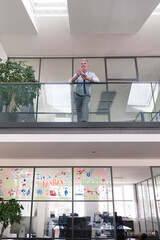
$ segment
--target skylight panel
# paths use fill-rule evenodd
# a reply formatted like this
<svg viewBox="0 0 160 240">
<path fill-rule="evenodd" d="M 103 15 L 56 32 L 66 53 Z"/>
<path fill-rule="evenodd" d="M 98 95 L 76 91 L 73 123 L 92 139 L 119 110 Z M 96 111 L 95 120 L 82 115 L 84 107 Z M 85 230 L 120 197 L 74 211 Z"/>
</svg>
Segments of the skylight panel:
<svg viewBox="0 0 160 240">
<path fill-rule="evenodd" d="M 155 9 L 151 15 L 160 15 L 160 4 L 158 4 L 158 5 Z"/>
<path fill-rule="evenodd" d="M 67 4 L 67 0 L 31 0 L 32 6 L 34 10 L 34 13 L 37 17 L 38 15 L 43 16 L 67 16 L 68 14 Z"/>
</svg>

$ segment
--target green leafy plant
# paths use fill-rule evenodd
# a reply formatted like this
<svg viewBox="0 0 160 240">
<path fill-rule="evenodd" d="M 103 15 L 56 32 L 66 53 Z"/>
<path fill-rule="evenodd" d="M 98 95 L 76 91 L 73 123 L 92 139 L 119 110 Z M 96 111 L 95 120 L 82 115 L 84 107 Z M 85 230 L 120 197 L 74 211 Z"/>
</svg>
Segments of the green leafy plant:
<svg viewBox="0 0 160 240">
<path fill-rule="evenodd" d="M 18 223 L 20 224 L 21 217 L 22 213 L 23 207 L 17 200 L 13 199 L 7 200 L 9 201 L 4 201 L 4 199 L 2 198 L 0 198 L 0 222 L 2 225 L 1 231 L 0 234 L 0 240 L 2 239 L 2 237 L 4 230 L 10 225 L 8 224 Z"/>
<path fill-rule="evenodd" d="M 38 82 L 35 78 L 35 72 L 32 66 L 28 66 L 24 61 L 9 61 L 3 62 L 0 58 L 0 93 L 1 101 L 4 105 L 9 106 L 9 113 L 17 111 L 20 106 L 27 106 L 30 104 L 34 105 L 33 104 L 34 99 L 38 96 L 40 88 L 40 84 L 38 84 Z M 26 84 L 29 83 L 31 84 Z"/>
</svg>

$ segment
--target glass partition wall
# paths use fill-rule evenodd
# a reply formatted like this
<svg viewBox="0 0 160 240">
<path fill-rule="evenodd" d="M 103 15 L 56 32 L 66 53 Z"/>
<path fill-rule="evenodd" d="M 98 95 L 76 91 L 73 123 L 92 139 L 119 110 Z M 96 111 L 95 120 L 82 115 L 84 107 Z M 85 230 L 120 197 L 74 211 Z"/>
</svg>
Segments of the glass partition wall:
<svg viewBox="0 0 160 240">
<path fill-rule="evenodd" d="M 113 183 L 114 201 L 115 211 L 119 217 L 120 220 L 127 229 L 130 229 L 128 234 L 134 238 L 139 236 L 140 232 L 146 232 L 145 228 L 142 229 L 140 219 L 141 221 L 140 217 L 143 213 L 143 207 L 142 200 L 140 203 L 139 198 L 139 194 L 141 197 L 142 193 L 142 191 L 141 187 L 139 190 L 139 182 L 143 181 L 149 178 L 151 179 L 150 167 L 135 167 L 131 166 L 133 167 L 112 167 L 113 175 Z M 150 207 L 148 211 L 148 209 L 146 209 L 148 215 L 150 216 Z M 150 232 L 149 231 L 146 233 L 151 234 L 154 228 L 152 228 Z"/>
<path fill-rule="evenodd" d="M 145 232 L 150 236 L 153 230 L 159 230 L 159 204 L 159 168 L 153 168 L 151 172 L 149 167 L 92 167 L 63 167 L 57 168 L 51 167 L 45 168 L 37 167 L 18 168 L 0 168 L 0 195 L 6 201 L 12 198 L 17 199 L 24 207 L 20 224 L 13 224 L 4 231 L 4 238 L 33 238 L 82 239 L 93 239 L 106 238 L 110 239 L 125 240 L 127 236 L 136 238 L 140 232 Z"/>
<path fill-rule="evenodd" d="M 158 176 L 153 174 L 153 178 L 149 178 L 144 181 L 139 182 L 141 183 L 136 184 L 137 195 L 138 205 L 139 219 L 139 223 L 140 231 L 143 232 L 147 232 L 145 233 L 150 234 L 154 231 L 159 231 L 159 225 L 158 210 L 157 212 L 158 206 L 157 201 L 154 200 L 158 199 L 154 197 L 156 197 L 157 186 L 156 183 Z M 156 167 L 155 173 L 158 173 Z M 154 167 L 152 171 L 154 172 Z"/>
<path fill-rule="evenodd" d="M 118 81 L 122 82 L 126 81 L 153 82 L 158 82 L 160 79 L 160 68 L 159 70 L 160 62 L 160 56 L 142 57 L 144 56 L 138 57 L 118 57 L 87 57 L 89 64 L 89 71 L 94 72 L 99 78 L 101 82 L 107 82 L 111 81 L 113 82 Z M 10 57 L 9 60 L 14 61 L 24 61 L 28 64 L 33 66 L 37 80 L 42 83 L 58 83 L 62 82 L 63 83 L 67 82 L 73 76 L 76 71 L 80 66 L 82 58 L 78 57 L 49 57 L 51 58 L 44 57 L 40 57 L 34 58 L 30 57 L 24 58 L 26 57 Z"/>
<path fill-rule="evenodd" d="M 156 203 L 155 205 L 157 216 L 157 223 L 159 230 L 160 228 L 160 167 L 153 167 L 152 169 L 153 183 L 154 187 L 154 191 L 155 203 Z"/>
<path fill-rule="evenodd" d="M 101 168 L 87 168 L 76 168 L 1 168 L 0 183 L 0 194 L 4 199 L 6 201 L 12 198 L 17 199 L 24 207 L 20 224 L 13 224 L 6 229 L 4 233 L 4 238 L 24 238 L 28 237 L 41 238 L 76 239 L 107 238 L 115 238 L 114 229 L 114 218 L 112 186 L 111 175 L 111 168 L 107 167 Z"/>
</svg>

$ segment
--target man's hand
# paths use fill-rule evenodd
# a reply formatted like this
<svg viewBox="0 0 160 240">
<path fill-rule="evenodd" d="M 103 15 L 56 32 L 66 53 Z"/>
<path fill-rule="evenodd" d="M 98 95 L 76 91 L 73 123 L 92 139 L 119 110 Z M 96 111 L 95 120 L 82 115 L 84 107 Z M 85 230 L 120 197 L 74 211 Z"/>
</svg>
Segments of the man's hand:
<svg viewBox="0 0 160 240">
<path fill-rule="evenodd" d="M 86 74 L 82 72 L 81 75 L 82 79 L 87 80 L 88 80 L 88 78 Z"/>
<path fill-rule="evenodd" d="M 77 69 L 77 74 L 79 77 L 82 73 L 82 69 L 80 68 L 81 69 Z"/>
<path fill-rule="evenodd" d="M 95 81 L 91 78 L 87 77 L 87 75 L 83 73 L 81 75 L 82 79 L 92 82 L 93 82 Z"/>
</svg>

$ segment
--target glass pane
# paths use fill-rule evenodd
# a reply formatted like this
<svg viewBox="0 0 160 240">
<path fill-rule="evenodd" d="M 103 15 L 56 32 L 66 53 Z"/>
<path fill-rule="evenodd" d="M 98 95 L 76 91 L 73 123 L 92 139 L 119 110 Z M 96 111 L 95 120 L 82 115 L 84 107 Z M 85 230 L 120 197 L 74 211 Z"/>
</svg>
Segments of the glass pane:
<svg viewBox="0 0 160 240">
<path fill-rule="evenodd" d="M 155 185 L 156 196 L 156 200 L 160 200 L 160 176 L 156 176 L 154 179 Z"/>
<path fill-rule="evenodd" d="M 58 84 L 18 84 L 0 85 L 0 122 L 73 122 L 77 121 L 77 117 L 75 99 L 75 88 L 77 84 L 70 84 L 68 83 L 64 84 L 60 83 Z M 92 90 L 88 105 L 89 109 L 89 122 L 140 122 L 144 121 L 149 122 L 151 121 L 156 122 L 160 121 L 160 115 L 159 113 L 160 105 L 159 83 L 149 84 L 151 83 L 133 83 L 129 84 L 121 83 L 116 84 L 112 83 L 107 84 L 103 83 L 92 84 Z M 15 95 L 15 101 L 12 101 Z"/>
<path fill-rule="evenodd" d="M 107 87 L 105 84 L 92 84 L 92 92 L 90 101 L 89 106 L 89 113 L 90 111 L 89 120 L 91 122 L 106 122 L 108 121 L 109 107 L 107 101 L 107 95 L 106 91 Z"/>
<path fill-rule="evenodd" d="M 76 200 L 108 200 L 112 199 L 111 182 L 111 177 L 110 168 L 74 168 L 74 196 Z"/>
<path fill-rule="evenodd" d="M 29 237 L 30 220 L 31 207 L 31 203 L 29 202 L 20 202 L 21 206 L 22 204 L 24 208 L 24 210 L 22 210 L 22 217 L 20 223 L 21 224 L 15 223 L 10 226 L 10 224 L 5 230 L 3 236 L 6 237 L 13 238 L 11 237 L 20 238 L 24 238 Z M 0 227 L 1 229 L 1 225 Z"/>
<path fill-rule="evenodd" d="M 88 58 L 89 68 L 89 70 L 90 72 L 94 72 L 97 76 L 99 78 L 100 82 L 104 82 L 106 81 L 105 74 L 104 58 Z M 74 73 L 76 73 L 77 69 L 81 66 L 81 62 L 82 58 L 78 58 L 74 59 Z"/>
<path fill-rule="evenodd" d="M 159 81 L 160 79 L 160 67 L 159 69 L 160 63 L 160 58 L 158 57 L 151 57 L 147 58 L 137 58 L 138 69 L 139 73 L 139 81 L 146 81 L 150 82 Z"/>
<path fill-rule="evenodd" d="M 122 186 L 118 186 L 114 185 L 113 189 L 114 193 L 114 200 L 123 200 L 123 188 L 122 190 L 123 187 Z"/>
<path fill-rule="evenodd" d="M 134 58 L 121 58 L 117 59 L 115 58 L 113 59 L 106 59 L 107 66 L 107 70 L 108 78 L 111 79 L 127 79 L 127 80 L 135 78 L 133 79 L 136 79 L 137 78 L 136 73 L 135 62 Z"/>
<path fill-rule="evenodd" d="M 10 84 L 0 85 L 0 114 L 0 121 L 3 122 L 35 122 L 36 120 L 36 115 L 37 99 L 38 95 L 40 92 L 41 85 L 37 83 L 38 84 Z"/>
<path fill-rule="evenodd" d="M 154 230 L 157 230 L 158 228 L 158 223 L 157 222 L 153 222 L 154 228 Z"/>
<path fill-rule="evenodd" d="M 125 212 L 125 216 L 131 218 L 136 218 L 136 209 L 135 202 L 131 201 L 125 201 L 124 204 Z"/>
<path fill-rule="evenodd" d="M 71 122 L 72 118 L 71 117 L 72 110 L 71 95 L 71 85 L 67 83 L 68 84 L 49 84 L 41 85 L 41 92 L 38 101 L 38 121 L 41 122 Z"/>
<path fill-rule="evenodd" d="M 115 212 L 117 212 L 117 215 L 120 216 L 125 216 L 124 204 L 123 201 L 116 201 L 114 202 L 115 204 Z"/>
<path fill-rule="evenodd" d="M 153 231 L 153 225 L 152 221 L 148 221 L 147 219 L 146 224 L 146 229 L 147 229 L 146 233 L 151 235 Z"/>
<path fill-rule="evenodd" d="M 156 201 L 157 205 L 158 215 L 160 219 L 160 201 Z"/>
<path fill-rule="evenodd" d="M 141 184 L 137 184 L 137 190 L 138 204 L 139 216 L 142 220 L 144 217 L 144 206 L 142 192 L 142 188 Z"/>
<path fill-rule="evenodd" d="M 74 203 L 74 211 L 78 216 L 76 217 L 78 222 L 78 217 L 81 218 L 87 218 L 87 228 L 82 229 L 84 237 L 86 233 L 84 229 L 87 229 L 87 234 L 88 238 L 100 238 L 98 237 L 104 238 L 108 237 L 110 238 L 114 237 L 114 225 L 113 210 L 113 206 L 112 202 L 78 202 Z M 78 232 L 75 233 L 78 234 Z"/>
<path fill-rule="evenodd" d="M 47 200 L 51 199 L 54 200 L 70 200 L 72 197 L 72 169 L 68 168 L 36 168 L 35 175 L 34 197 L 34 199 L 43 200 Z"/>
<path fill-rule="evenodd" d="M 104 122 L 108 121 L 109 108 L 107 100 L 107 96 L 108 96 L 106 92 L 106 84 L 100 84 L 94 83 L 96 84 L 92 84 L 92 87 L 90 100 L 88 105 L 89 107 L 89 122 Z M 73 84 L 73 92 L 74 90 L 73 98 L 72 107 L 74 110 L 74 121 L 77 121 L 76 106 L 75 96 L 75 92 L 77 85 L 78 84 Z M 110 98 L 111 100 L 112 96 L 110 93 Z"/>
<path fill-rule="evenodd" d="M 88 217 L 83 217 L 75 216 L 72 218 L 73 217 L 68 217 L 67 222 L 67 233 L 66 237 L 71 239 L 73 235 L 73 239 L 84 239 L 91 238 L 91 234 L 92 234 L 91 230 L 91 226 L 89 225 L 88 224 Z M 74 225 L 74 229 L 73 227 Z"/>
<path fill-rule="evenodd" d="M 158 213 L 159 220 L 160 218 L 160 167 L 153 167 L 152 169 L 154 184 L 156 197 L 156 201 Z M 159 229 L 158 228 L 158 225 L 156 215 L 155 208 L 152 208 L 153 212 L 154 229 L 155 230 Z M 154 194 L 152 198 L 152 200 L 154 206 Z"/>
<path fill-rule="evenodd" d="M 40 59 L 31 59 L 33 58 L 28 59 L 22 58 L 14 59 L 10 58 L 11 61 L 25 61 L 25 64 L 31 66 L 32 66 L 35 71 L 35 76 L 38 81 L 39 78 L 39 67 Z"/>
<path fill-rule="evenodd" d="M 139 231 L 143 232 L 141 233 L 146 232 L 146 228 L 145 221 L 144 220 L 140 220 L 140 228 L 141 230 Z"/>
<path fill-rule="evenodd" d="M 125 225 L 127 225 L 132 222 L 133 225 L 133 220 L 137 219 L 136 218 L 136 207 L 134 202 L 128 201 L 115 201 L 115 212 L 117 212 L 117 215 L 122 217 L 123 223 Z M 133 227 L 129 226 L 133 229 L 134 231 Z"/>
<path fill-rule="evenodd" d="M 72 60 L 70 59 L 42 59 L 41 63 L 41 67 L 40 82 L 45 83 L 61 83 L 59 82 L 67 83 L 68 81 L 72 76 Z"/>
<path fill-rule="evenodd" d="M 155 203 L 153 189 L 152 180 L 149 180 L 148 182 L 149 190 L 149 194 L 150 200 L 151 210 L 152 218 L 154 222 L 157 222 L 156 214 Z"/>
<path fill-rule="evenodd" d="M 71 202 L 34 202 L 33 207 L 33 213 L 34 215 L 32 219 L 32 233 L 35 237 L 56 238 L 63 238 L 67 236 L 67 220 L 68 218 L 71 214 L 72 210 L 72 206 Z"/>
<path fill-rule="evenodd" d="M 146 220 L 151 220 L 151 215 L 150 202 L 148 192 L 148 188 L 147 181 L 146 181 L 142 183 L 142 192 L 144 205 L 145 215 Z"/>
<path fill-rule="evenodd" d="M 40 113 L 38 113 L 37 116 L 37 122 L 72 122 L 72 114 L 70 113 L 62 114 L 64 113 L 54 113 L 56 114 L 48 113 L 47 114 L 42 112 Z"/>
<path fill-rule="evenodd" d="M 129 103 L 128 102 L 131 89 L 131 84 L 109 84 L 109 92 L 113 94 L 114 94 L 114 98 L 110 101 L 110 118 L 111 122 L 116 122 L 114 121 L 123 122 L 128 122 L 133 121 L 137 118 L 139 111 L 140 110 L 134 109 L 128 109 L 129 105 Z"/>
<path fill-rule="evenodd" d="M 122 221 L 124 226 L 127 226 L 131 228 L 131 234 L 138 235 L 140 231 L 139 228 L 139 221 L 138 217 L 144 219 L 144 215 L 143 200 L 142 195 L 141 184 L 136 184 L 146 179 L 150 178 L 151 177 L 150 172 L 150 168 L 148 167 L 142 167 L 138 166 L 138 167 L 133 166 L 131 167 L 112 167 L 113 177 L 113 181 L 115 210 Z M 135 185 L 137 189 L 137 195 L 136 192 Z M 138 199 L 138 204 L 137 201 L 137 197 Z M 138 210 L 139 212 L 139 216 L 138 214 Z M 115 190 L 118 189 L 117 191 Z"/>
<path fill-rule="evenodd" d="M 124 185 L 123 189 L 124 191 L 124 199 L 127 200 L 134 200 L 134 194 L 133 185 Z"/>
<path fill-rule="evenodd" d="M 4 199 L 6 200 L 14 198 L 14 199 L 21 200 L 30 200 L 32 196 L 32 189 L 33 173 L 33 169 L 31 168 L 1 168 L 0 171 L 0 187 L 1 185 L 0 192 L 0 196 Z"/>
<path fill-rule="evenodd" d="M 138 83 L 126 84 L 122 83 L 124 84 L 109 84 L 109 92 L 114 92 L 115 94 L 114 98 L 110 104 L 110 117 L 112 122 L 117 121 L 127 122 L 138 121 L 159 121 L 159 116 L 158 111 L 159 103 L 157 103 L 159 98 L 159 84 L 142 83 Z"/>
</svg>

